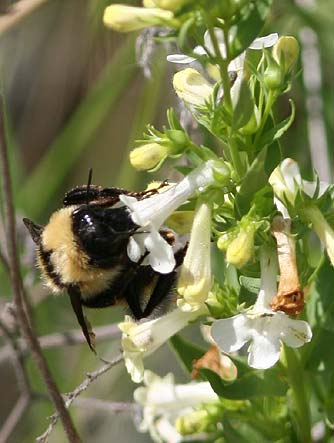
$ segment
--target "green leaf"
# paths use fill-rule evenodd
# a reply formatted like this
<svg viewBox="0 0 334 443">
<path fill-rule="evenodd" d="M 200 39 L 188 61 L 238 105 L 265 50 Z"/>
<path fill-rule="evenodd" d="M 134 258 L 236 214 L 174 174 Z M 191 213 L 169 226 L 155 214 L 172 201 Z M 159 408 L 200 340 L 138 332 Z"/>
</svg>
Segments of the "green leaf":
<svg viewBox="0 0 334 443">
<path fill-rule="evenodd" d="M 268 176 L 265 172 L 264 166 L 267 153 L 267 148 L 264 148 L 258 155 L 253 162 L 248 170 L 246 175 L 241 185 L 239 192 L 236 197 L 236 206 L 238 213 L 240 217 L 248 213 L 252 199 L 255 193 L 260 189 L 267 184 L 268 180 Z"/>
<path fill-rule="evenodd" d="M 183 366 L 187 372 L 191 372 L 193 368 L 193 361 L 199 359 L 205 354 L 206 350 L 194 344 L 180 336 L 177 334 L 170 338 L 169 342 L 172 348 L 181 362 Z"/>
<path fill-rule="evenodd" d="M 214 372 L 208 369 L 200 369 L 200 373 L 209 381 L 213 390 L 221 397 L 233 400 L 237 400 L 248 399 L 256 397 L 271 396 L 283 396 L 287 393 L 288 386 L 286 382 L 282 377 L 280 370 L 277 368 L 272 368 L 264 371 L 260 370 L 256 370 L 249 368 L 248 372 L 245 369 L 242 375 L 240 375 L 238 370 L 238 378 L 232 383 L 227 384 Z"/>
<path fill-rule="evenodd" d="M 240 278 L 240 282 L 241 286 L 245 288 L 248 291 L 253 294 L 258 294 L 260 288 L 261 280 L 262 279 L 258 278 L 249 277 L 241 275 Z"/>
<path fill-rule="evenodd" d="M 293 122 L 295 117 L 295 107 L 294 103 L 290 98 L 289 102 L 291 107 L 291 113 L 289 117 L 282 121 L 278 124 L 265 133 L 264 133 L 259 142 L 259 146 L 263 146 L 272 144 L 275 141 L 282 137 L 284 134 L 289 128 Z"/>
<path fill-rule="evenodd" d="M 321 365 L 333 373 L 334 361 L 334 354 L 329 351 L 329 343 L 333 343 L 334 339 L 334 299 L 333 295 L 334 281 L 334 269 L 326 255 L 322 261 L 318 268 L 313 275 L 313 279 L 308 294 L 306 307 L 307 311 L 307 318 L 313 331 L 313 336 L 312 340 L 306 347 L 303 357 L 304 361 L 313 368 L 317 368 Z"/>
<path fill-rule="evenodd" d="M 237 100 L 234 106 L 233 119 L 232 124 L 234 131 L 246 125 L 249 121 L 254 111 L 254 104 L 252 96 L 247 80 L 243 79 L 241 83 Z"/>
<path fill-rule="evenodd" d="M 243 9 L 241 18 L 236 25 L 236 36 L 231 45 L 230 51 L 231 53 L 231 59 L 233 59 L 246 49 L 247 49 L 252 42 L 259 34 L 264 24 L 271 6 L 272 0 L 257 0 L 254 2 L 249 2 L 249 5 Z"/>
</svg>

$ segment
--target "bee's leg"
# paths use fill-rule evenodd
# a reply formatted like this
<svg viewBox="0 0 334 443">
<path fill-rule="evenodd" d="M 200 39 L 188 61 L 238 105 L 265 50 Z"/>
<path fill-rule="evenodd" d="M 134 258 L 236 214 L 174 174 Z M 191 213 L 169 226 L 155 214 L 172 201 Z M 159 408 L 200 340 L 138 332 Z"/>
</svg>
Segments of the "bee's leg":
<svg viewBox="0 0 334 443">
<path fill-rule="evenodd" d="M 82 331 L 91 350 L 96 353 L 95 349 L 91 340 L 91 339 L 86 322 L 83 312 L 82 307 L 81 294 L 79 288 L 75 285 L 69 285 L 67 289 L 68 293 L 70 297 L 72 307 L 75 314 L 77 318 L 78 322 L 81 327 Z"/>
<path fill-rule="evenodd" d="M 144 310 L 142 314 L 142 318 L 148 317 L 153 311 L 162 301 L 166 297 L 169 295 L 173 288 L 177 275 L 178 274 L 174 271 L 165 275 L 160 274 L 159 278 L 155 287 Z"/>
<path fill-rule="evenodd" d="M 153 271 L 155 277 L 158 276 L 158 278 L 145 309 L 143 310 L 141 318 L 149 316 L 152 312 L 161 302 L 164 298 L 168 296 L 172 290 L 178 274 L 176 269 L 182 264 L 187 247 L 187 244 L 185 247 L 176 252 L 175 257 L 176 265 L 175 270 L 168 274 L 159 274 Z M 142 278 L 138 273 L 137 277 Z M 135 278 L 134 283 L 136 283 Z M 137 299 L 138 301 L 138 294 Z"/>
</svg>

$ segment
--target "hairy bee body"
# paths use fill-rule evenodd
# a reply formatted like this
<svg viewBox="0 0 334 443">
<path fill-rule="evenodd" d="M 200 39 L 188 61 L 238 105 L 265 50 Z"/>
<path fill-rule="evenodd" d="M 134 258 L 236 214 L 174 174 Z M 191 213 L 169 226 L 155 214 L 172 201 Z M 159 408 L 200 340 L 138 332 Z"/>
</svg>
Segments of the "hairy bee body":
<svg viewBox="0 0 334 443">
<path fill-rule="evenodd" d="M 128 209 L 118 203 L 120 194 L 134 195 L 138 199 L 147 198 L 158 190 L 137 193 L 133 193 L 117 188 L 104 188 L 88 185 L 73 189 L 64 196 L 64 207 L 53 213 L 45 227 L 38 225 L 25 218 L 24 222 L 37 246 L 37 263 L 46 284 L 54 293 L 65 291 L 69 294 L 72 306 L 88 343 L 92 347 L 87 326 L 81 307 L 102 308 L 121 303 L 127 304 L 133 316 L 137 319 L 149 316 L 173 288 L 176 276 L 176 269 L 168 274 L 159 274 L 148 265 L 143 265 L 141 261 L 134 263 L 127 256 L 127 246 L 130 236 L 141 231 L 132 220 Z M 175 252 L 176 268 L 182 264 L 185 248 Z M 170 231 L 160 231 L 170 244 L 174 243 L 174 234 Z"/>
</svg>

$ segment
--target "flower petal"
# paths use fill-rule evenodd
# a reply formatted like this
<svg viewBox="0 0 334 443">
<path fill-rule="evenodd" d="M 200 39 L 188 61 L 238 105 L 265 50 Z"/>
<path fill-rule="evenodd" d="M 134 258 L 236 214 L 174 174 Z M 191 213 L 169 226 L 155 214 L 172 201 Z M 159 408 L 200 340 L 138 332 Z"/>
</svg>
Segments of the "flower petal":
<svg viewBox="0 0 334 443">
<path fill-rule="evenodd" d="M 145 235 L 144 242 L 145 247 L 149 253 L 148 259 L 151 267 L 157 272 L 162 274 L 166 274 L 172 272 L 176 264 L 173 250 L 171 246 L 167 242 L 160 234 L 157 230 L 151 228 L 150 234 Z"/>
<path fill-rule="evenodd" d="M 130 238 L 127 247 L 127 254 L 131 261 L 136 262 L 138 262 L 140 258 L 144 255 L 145 251 L 144 244 L 142 240 L 142 235 L 136 235 L 131 237 Z"/>
<path fill-rule="evenodd" d="M 291 318 L 286 317 L 284 321 L 285 325 L 283 330 L 283 325 L 280 319 L 282 330 L 281 335 L 281 339 L 289 346 L 295 348 L 301 347 L 312 339 L 312 331 L 309 325 L 306 321 L 290 319 Z M 280 312 L 276 314 L 281 314 Z"/>
<path fill-rule="evenodd" d="M 256 369 L 266 369 L 273 366 L 279 359 L 280 351 L 280 343 L 278 338 L 265 334 L 258 333 L 253 335 L 253 339 L 251 344 L 248 350 L 249 352 L 248 361 L 248 365 Z"/>
<path fill-rule="evenodd" d="M 268 35 L 263 37 L 257 38 L 253 41 L 249 47 L 249 49 L 261 50 L 261 49 L 270 47 L 274 45 L 278 39 L 278 34 L 276 33 L 272 33 Z"/>
<path fill-rule="evenodd" d="M 167 61 L 173 63 L 184 64 L 188 64 L 196 60 L 196 58 L 192 57 L 182 54 L 172 54 L 167 56 Z"/>
<path fill-rule="evenodd" d="M 234 352 L 238 350 L 251 338 L 250 327 L 250 320 L 248 319 L 246 314 L 239 314 L 233 317 L 214 321 L 211 328 L 211 335 L 212 337 L 219 347 L 221 349 L 225 352 Z"/>
</svg>

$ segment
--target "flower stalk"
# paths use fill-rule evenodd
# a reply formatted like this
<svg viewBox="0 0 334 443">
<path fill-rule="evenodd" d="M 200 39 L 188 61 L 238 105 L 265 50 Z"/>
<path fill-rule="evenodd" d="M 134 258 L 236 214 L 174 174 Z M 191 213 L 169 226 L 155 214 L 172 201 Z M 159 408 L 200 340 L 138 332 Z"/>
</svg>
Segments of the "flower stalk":
<svg viewBox="0 0 334 443">
<path fill-rule="evenodd" d="M 299 358 L 294 350 L 283 345 L 281 356 L 281 362 L 286 372 L 291 391 L 294 401 L 295 417 L 297 424 L 297 432 L 300 438 L 300 441 L 304 443 L 311 443 L 311 425 L 309 401 L 307 393 L 303 366 L 302 366 Z"/>
</svg>

